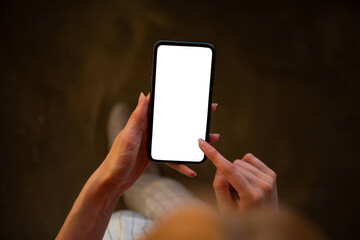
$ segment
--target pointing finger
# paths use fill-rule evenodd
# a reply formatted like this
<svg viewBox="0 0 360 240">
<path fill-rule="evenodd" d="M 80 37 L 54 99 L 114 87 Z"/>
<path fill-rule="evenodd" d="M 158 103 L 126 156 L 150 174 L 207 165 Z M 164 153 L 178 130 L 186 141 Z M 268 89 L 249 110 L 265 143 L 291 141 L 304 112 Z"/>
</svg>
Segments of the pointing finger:
<svg viewBox="0 0 360 240">
<path fill-rule="evenodd" d="M 209 159 L 210 160 L 211 160 L 216 167 L 224 174 L 228 172 L 234 167 L 232 163 L 230 162 L 225 158 L 213 147 L 208 143 L 202 139 L 200 137 L 199 140 L 199 146 L 200 148 Z"/>
</svg>

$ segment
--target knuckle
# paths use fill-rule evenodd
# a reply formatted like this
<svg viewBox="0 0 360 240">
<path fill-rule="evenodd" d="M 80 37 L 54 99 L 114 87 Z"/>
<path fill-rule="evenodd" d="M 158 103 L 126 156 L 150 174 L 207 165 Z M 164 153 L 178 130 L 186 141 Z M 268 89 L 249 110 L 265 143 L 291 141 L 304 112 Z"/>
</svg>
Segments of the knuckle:
<svg viewBox="0 0 360 240">
<path fill-rule="evenodd" d="M 243 157 L 243 161 L 248 161 L 252 159 L 253 157 L 254 159 L 254 155 L 250 153 L 249 153 L 245 154 L 245 156 Z"/>
<path fill-rule="evenodd" d="M 231 164 L 229 164 L 225 166 L 225 170 L 228 174 L 232 175 L 236 173 L 237 171 L 237 169 L 235 165 L 230 163 Z"/>
<path fill-rule="evenodd" d="M 241 160 L 240 159 L 236 159 L 236 161 L 235 159 L 233 163 L 236 164 L 241 164 Z"/>
<path fill-rule="evenodd" d="M 140 140 L 139 133 L 134 131 L 126 131 L 122 136 L 122 147 L 126 150 L 131 150 L 135 148 L 140 144 Z"/>
<path fill-rule="evenodd" d="M 215 156 L 215 158 L 219 158 L 220 156 L 220 155 L 216 149 L 212 147 L 208 149 L 210 150 L 210 151 L 213 156 Z"/>
<path fill-rule="evenodd" d="M 262 199 L 262 194 L 257 191 L 252 191 L 249 196 L 250 197 L 250 201 L 253 203 L 259 203 Z"/>
<path fill-rule="evenodd" d="M 204 149 L 205 151 L 206 149 L 207 154 L 213 156 L 213 157 L 217 157 L 217 151 L 213 148 L 212 148 L 207 145 L 203 147 Z"/>
<path fill-rule="evenodd" d="M 262 190 L 266 196 L 268 196 L 272 194 L 273 190 L 273 185 L 268 183 L 264 183 L 262 186 Z"/>
<path fill-rule="evenodd" d="M 228 187 L 228 186 L 227 182 L 218 178 L 215 178 L 213 182 L 213 187 L 215 191 L 220 191 Z"/>
<path fill-rule="evenodd" d="M 274 171 L 270 169 L 268 173 L 269 176 L 274 180 L 276 180 L 277 176 L 277 175 Z"/>
</svg>

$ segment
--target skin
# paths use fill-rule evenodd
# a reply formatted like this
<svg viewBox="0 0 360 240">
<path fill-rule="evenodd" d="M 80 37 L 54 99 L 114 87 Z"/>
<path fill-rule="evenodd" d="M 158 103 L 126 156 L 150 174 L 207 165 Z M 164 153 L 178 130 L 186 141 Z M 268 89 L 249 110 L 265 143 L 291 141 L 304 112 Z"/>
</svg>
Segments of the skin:
<svg viewBox="0 0 360 240">
<path fill-rule="evenodd" d="M 137 107 L 131 115 L 125 127 L 117 136 L 110 151 L 105 159 L 88 180 L 77 198 L 56 239 L 102 239 L 112 213 L 121 195 L 135 183 L 150 163 L 146 153 L 149 94 L 146 98 L 141 92 Z M 275 179 L 275 174 L 264 165 L 261 161 L 250 155 L 232 163 L 227 160 L 210 145 L 201 139 L 198 145 L 219 170 L 215 177 L 214 186 L 220 209 L 229 209 L 238 208 L 243 209 L 268 202 L 277 202 Z M 195 172 L 184 164 L 167 164 L 172 168 L 190 177 L 196 176 Z M 220 134 L 210 134 L 208 142 L 216 142 L 219 138 Z M 234 200 L 231 194 L 231 185 L 236 191 L 239 198 Z M 212 104 L 212 112 L 216 110 L 217 104 Z"/>
<path fill-rule="evenodd" d="M 213 187 L 216 195 L 219 209 L 222 213 L 233 212 L 235 208 L 237 210 L 244 210 L 261 206 L 270 206 L 278 208 L 278 200 L 276 182 L 276 173 L 268 167 L 260 160 L 250 153 L 246 154 L 242 159 L 237 159 L 233 162 L 229 161 L 218 152 L 215 148 L 205 141 L 199 138 L 199 147 L 213 164 L 215 165 L 217 169 L 213 183 Z"/>
<path fill-rule="evenodd" d="M 142 92 L 139 98 L 137 107 L 131 115 L 125 127 L 117 136 L 107 157 L 87 181 L 75 202 L 60 231 L 57 236 L 57 239 L 101 239 L 103 236 L 115 206 L 122 194 L 135 183 L 151 162 L 146 155 L 149 94 L 146 98 Z M 184 164 L 167 164 L 172 168 L 190 177 L 196 176 L 195 172 Z M 209 138 L 211 142 L 219 140 L 219 134 L 210 134 Z M 212 112 L 215 111 L 217 104 L 212 104 Z"/>
</svg>

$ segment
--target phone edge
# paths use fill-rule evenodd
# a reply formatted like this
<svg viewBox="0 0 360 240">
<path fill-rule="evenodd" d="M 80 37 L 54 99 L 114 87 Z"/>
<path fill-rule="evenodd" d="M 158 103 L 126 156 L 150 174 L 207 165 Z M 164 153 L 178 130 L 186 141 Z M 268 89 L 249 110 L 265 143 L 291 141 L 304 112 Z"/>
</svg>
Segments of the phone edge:
<svg viewBox="0 0 360 240">
<path fill-rule="evenodd" d="M 154 162 L 161 163 L 169 163 L 192 164 L 200 164 L 206 161 L 207 157 L 204 153 L 204 158 L 200 161 L 182 161 L 164 160 L 160 160 L 154 159 L 151 155 L 152 133 L 154 99 L 155 93 L 154 94 L 155 84 L 156 65 L 157 51 L 158 47 L 162 45 L 167 45 L 190 46 L 201 46 L 210 48 L 212 52 L 211 70 L 210 77 L 209 97 L 208 108 L 207 124 L 206 129 L 205 141 L 209 142 L 209 136 L 211 117 L 211 111 L 213 90 L 215 69 L 215 57 L 216 53 L 214 45 L 210 43 L 206 42 L 179 41 L 171 40 L 158 40 L 154 45 L 153 50 L 153 54 L 151 68 L 151 77 L 150 102 L 148 111 L 148 132 L 147 155 L 150 160 Z"/>
</svg>

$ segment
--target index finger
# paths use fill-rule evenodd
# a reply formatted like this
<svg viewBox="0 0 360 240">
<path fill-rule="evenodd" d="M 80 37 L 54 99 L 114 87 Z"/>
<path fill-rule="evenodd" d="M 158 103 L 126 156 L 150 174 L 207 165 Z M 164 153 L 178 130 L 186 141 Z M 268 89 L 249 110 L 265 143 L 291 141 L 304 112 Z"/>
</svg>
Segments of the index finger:
<svg viewBox="0 0 360 240">
<path fill-rule="evenodd" d="M 200 148 L 208 158 L 208 159 L 212 161 L 215 166 L 222 172 L 225 174 L 228 173 L 231 168 L 233 168 L 233 164 L 230 162 L 225 158 L 213 147 L 208 143 L 202 139 L 200 137 L 199 140 L 199 146 Z"/>
<path fill-rule="evenodd" d="M 199 139 L 199 146 L 200 148 L 204 153 L 213 163 L 225 176 L 233 187 L 235 188 L 238 193 L 240 197 L 245 196 L 251 191 L 251 187 L 249 182 L 243 174 L 242 175 L 240 171 L 238 171 L 237 166 L 230 162 L 225 158 L 213 147 L 208 143 L 202 139 Z"/>
</svg>

